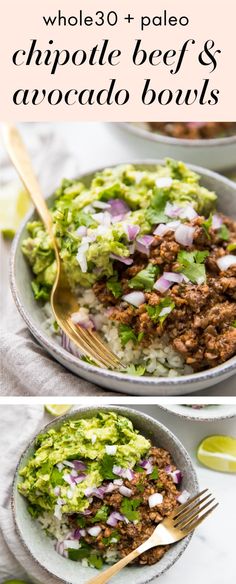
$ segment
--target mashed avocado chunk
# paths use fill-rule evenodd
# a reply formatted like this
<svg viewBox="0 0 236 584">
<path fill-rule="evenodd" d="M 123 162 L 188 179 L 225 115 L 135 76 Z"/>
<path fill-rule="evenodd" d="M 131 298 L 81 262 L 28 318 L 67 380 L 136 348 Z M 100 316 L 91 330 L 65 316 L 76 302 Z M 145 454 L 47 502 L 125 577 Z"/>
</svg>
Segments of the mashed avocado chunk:
<svg viewBox="0 0 236 584">
<path fill-rule="evenodd" d="M 215 206 L 216 195 L 199 184 L 200 177 L 181 162 L 166 159 L 165 164 L 148 170 L 130 165 L 120 166 L 99 172 L 89 184 L 71 180 L 64 180 L 55 194 L 55 199 L 51 211 L 54 229 L 63 263 L 72 289 L 79 285 L 89 288 L 97 281 L 103 278 L 111 278 L 114 274 L 113 262 L 120 258 L 124 263 L 132 259 L 137 238 L 151 234 L 158 223 L 169 222 L 164 212 L 167 202 L 181 206 L 190 203 L 198 213 L 208 216 Z M 33 221 L 27 225 L 29 237 L 23 241 L 22 250 L 30 265 L 35 277 L 32 283 L 33 291 L 36 299 L 48 300 L 55 277 L 56 266 L 51 242 L 40 221 Z M 136 226 L 136 235 L 132 235 Z"/>
<path fill-rule="evenodd" d="M 106 413 L 102 412 L 91 418 L 85 419 L 72 419 L 62 424 L 58 430 L 52 429 L 45 433 L 38 436 L 35 445 L 35 452 L 26 465 L 20 472 L 21 480 L 18 486 L 19 492 L 30 501 L 30 512 L 34 515 L 44 510 L 65 513 L 83 512 L 89 506 L 88 489 L 98 488 L 104 481 L 119 477 L 114 475 L 114 467 L 120 467 L 131 470 L 135 465 L 150 449 L 150 442 L 135 430 L 130 420 L 114 413 Z"/>
</svg>

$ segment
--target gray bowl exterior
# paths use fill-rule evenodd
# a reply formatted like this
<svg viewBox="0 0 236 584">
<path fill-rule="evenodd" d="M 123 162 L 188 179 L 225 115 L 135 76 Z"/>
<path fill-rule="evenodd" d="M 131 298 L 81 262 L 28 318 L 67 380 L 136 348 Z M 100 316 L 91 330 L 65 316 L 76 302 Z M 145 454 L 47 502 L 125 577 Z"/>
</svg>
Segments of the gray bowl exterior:
<svg viewBox="0 0 236 584">
<path fill-rule="evenodd" d="M 24 467 L 34 450 L 34 440 L 32 440 L 21 457 L 14 478 L 12 501 L 13 516 L 19 537 L 29 553 L 45 570 L 58 578 L 58 583 L 83 584 L 98 573 L 90 568 L 83 567 L 79 564 L 63 558 L 56 553 L 52 542 L 28 513 L 25 499 L 18 493 L 17 486 L 19 480 L 19 471 Z M 65 420 L 93 416 L 99 411 L 114 411 L 129 418 L 141 433 L 151 440 L 152 444 L 162 447 L 170 452 L 176 465 L 183 473 L 183 488 L 187 490 L 193 495 L 199 490 L 198 480 L 190 457 L 180 441 L 174 436 L 170 430 L 149 416 L 126 407 L 112 406 L 103 406 L 98 408 L 90 407 L 81 408 L 48 424 L 43 431 L 59 427 Z M 122 584 L 128 577 L 130 584 L 143 584 L 151 581 L 165 572 L 183 553 L 190 541 L 191 535 L 172 546 L 158 563 L 152 566 L 137 567 L 131 566 L 126 568 L 114 578 L 114 584 Z"/>
<path fill-rule="evenodd" d="M 32 277 L 30 269 L 21 251 L 21 243 L 26 236 L 27 238 L 26 223 L 33 218 L 32 211 L 24 222 L 13 243 L 11 258 L 11 289 L 17 306 L 31 332 L 42 346 L 60 363 L 79 376 L 94 383 L 110 390 L 132 395 L 156 395 L 160 396 L 188 394 L 214 385 L 233 375 L 236 370 L 236 358 L 234 357 L 223 364 L 211 369 L 202 372 L 184 376 L 170 378 L 136 377 L 106 370 L 81 361 L 60 347 L 54 338 L 49 337 L 43 328 L 42 317 L 42 310 L 40 304 L 36 303 L 33 296 L 30 284 Z M 219 209 L 232 217 L 236 217 L 236 184 L 222 176 L 202 168 L 190 165 L 190 167 L 201 175 L 201 183 L 211 190 L 215 190 L 219 197 L 218 204 Z M 140 171 L 148 166 L 151 170 L 156 164 L 164 163 L 160 160 L 149 160 L 132 162 Z M 78 177 L 88 184 L 94 174 L 98 169 Z M 69 393 L 69 388 L 65 388 L 65 395 Z M 52 202 L 53 197 L 49 197 L 48 203 Z"/>
<path fill-rule="evenodd" d="M 147 131 L 141 127 L 133 125 L 130 123 L 112 123 L 112 130 L 123 140 L 127 141 L 133 153 L 140 157 L 156 157 L 161 158 L 170 157 L 217 171 L 222 170 L 229 170 L 236 166 L 236 136 L 206 140 L 191 140 L 177 139 Z"/>
</svg>

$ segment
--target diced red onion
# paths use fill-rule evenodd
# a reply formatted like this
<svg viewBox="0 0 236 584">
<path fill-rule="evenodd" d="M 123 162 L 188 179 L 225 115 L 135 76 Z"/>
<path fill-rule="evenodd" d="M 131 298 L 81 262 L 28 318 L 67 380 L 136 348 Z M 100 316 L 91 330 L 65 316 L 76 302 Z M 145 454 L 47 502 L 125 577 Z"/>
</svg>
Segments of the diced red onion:
<svg viewBox="0 0 236 584">
<path fill-rule="evenodd" d="M 117 450 L 117 446 L 115 445 L 107 445 L 105 446 L 106 454 L 111 455 L 115 455 Z"/>
<path fill-rule="evenodd" d="M 178 485 L 181 483 L 183 476 L 181 471 L 180 470 L 176 470 L 174 471 L 169 473 L 172 478 L 174 483 Z"/>
<path fill-rule="evenodd" d="M 153 231 L 154 235 L 157 235 L 161 237 L 165 235 L 168 231 L 175 231 L 180 224 L 180 221 L 178 220 L 174 221 L 172 221 L 165 224 L 159 224 L 157 228 Z"/>
<path fill-rule="evenodd" d="M 146 470 L 146 474 L 148 475 L 152 473 L 153 471 L 153 465 L 151 460 L 149 459 L 147 460 L 145 460 L 140 462 L 140 466 L 145 470 Z"/>
<path fill-rule="evenodd" d="M 164 210 L 164 214 L 171 218 L 178 217 L 180 213 L 181 209 L 182 208 L 174 203 L 172 204 L 169 202 L 167 202 Z"/>
<path fill-rule="evenodd" d="M 130 247 L 128 247 L 130 255 L 134 254 L 135 250 L 135 242 L 134 242 L 130 245 L 128 246 Z"/>
<path fill-rule="evenodd" d="M 130 209 L 126 202 L 121 199 L 109 199 L 108 203 L 110 206 L 110 214 L 114 217 L 118 215 L 124 216 L 124 215 L 130 211 Z"/>
<path fill-rule="evenodd" d="M 167 291 L 171 286 L 171 282 L 162 276 L 155 282 L 153 288 L 157 290 L 161 293 L 163 293 Z"/>
<path fill-rule="evenodd" d="M 142 304 L 145 303 L 145 296 L 143 292 L 135 291 L 134 291 L 123 296 L 122 299 L 128 303 L 136 307 L 138 307 Z"/>
<path fill-rule="evenodd" d="M 170 282 L 177 283 L 181 283 L 184 279 L 182 274 L 181 273 L 169 272 L 164 272 L 163 275 L 164 278 Z"/>
<path fill-rule="evenodd" d="M 71 487 L 72 486 L 75 484 L 74 481 L 73 476 L 72 478 L 70 474 L 64 474 L 63 477 L 64 481 L 68 483 Z"/>
<path fill-rule="evenodd" d="M 82 512 L 80 513 L 84 516 L 88 516 L 91 515 L 92 511 L 88 510 L 90 509 L 86 509 Z"/>
<path fill-rule="evenodd" d="M 80 266 L 82 273 L 86 273 L 87 271 L 87 263 L 86 254 L 89 248 L 89 242 L 87 241 L 85 241 L 85 237 L 78 249 L 78 251 L 76 257 L 77 260 Z"/>
<path fill-rule="evenodd" d="M 96 537 L 101 533 L 101 527 L 97 526 L 93 526 L 95 527 L 92 527 L 88 529 L 87 530 L 87 531 L 91 536 Z"/>
<path fill-rule="evenodd" d="M 66 553 L 64 549 L 64 542 L 60 542 L 58 540 L 55 546 L 55 549 L 58 554 L 62 556 L 66 557 Z"/>
<path fill-rule="evenodd" d="M 179 503 L 184 504 L 189 499 L 190 495 L 190 494 L 187 490 L 183 490 L 181 494 L 177 497 L 177 499 Z"/>
<path fill-rule="evenodd" d="M 171 466 L 169 465 L 168 464 L 165 468 L 165 471 L 168 475 L 171 471 Z"/>
<path fill-rule="evenodd" d="M 129 481 L 132 481 L 134 479 L 135 473 L 134 474 L 133 470 L 129 469 L 124 469 L 123 474 L 122 476 Z"/>
<path fill-rule="evenodd" d="M 174 237 L 176 241 L 180 244 L 184 246 L 191 246 L 193 242 L 193 236 L 196 228 L 188 225 L 182 224 L 176 229 Z"/>
<path fill-rule="evenodd" d="M 95 328 L 92 319 L 90 319 L 89 315 L 86 310 L 82 307 L 79 311 L 71 314 L 71 319 L 73 323 L 73 324 L 78 325 L 88 330 L 92 330 Z"/>
<path fill-rule="evenodd" d="M 126 265 L 131 265 L 133 263 L 133 259 L 129 257 L 125 257 L 117 255 L 118 254 L 111 253 L 110 255 L 110 259 L 111 258 L 125 264 Z"/>
<path fill-rule="evenodd" d="M 214 214 L 212 217 L 212 224 L 211 226 L 213 230 L 217 230 L 221 227 L 223 223 L 223 219 L 217 214 Z"/>
<path fill-rule="evenodd" d="M 74 479 L 75 483 L 78 484 L 82 482 L 86 479 L 87 475 L 82 473 L 78 476 L 78 477 Z"/>
<path fill-rule="evenodd" d="M 198 217 L 198 213 L 196 212 L 194 208 L 191 204 L 187 204 L 186 206 L 182 207 L 179 215 L 182 219 L 187 219 L 191 221 L 197 217 Z"/>
<path fill-rule="evenodd" d="M 111 206 L 110 203 L 107 203 L 103 201 L 97 200 L 93 202 L 93 207 L 101 209 L 110 209 Z"/>
<path fill-rule="evenodd" d="M 73 497 L 73 493 L 72 489 L 68 489 L 67 492 L 67 497 L 68 499 L 72 499 Z"/>
<path fill-rule="evenodd" d="M 74 530 L 73 534 L 73 538 L 77 540 L 80 540 L 81 536 L 82 536 L 80 528 L 78 528 Z"/>
<path fill-rule="evenodd" d="M 132 490 L 127 487 L 123 485 L 119 489 L 120 494 L 123 496 L 128 497 L 128 498 L 132 496 Z"/>
<path fill-rule="evenodd" d="M 76 477 L 77 479 L 78 475 L 78 474 L 76 470 L 74 469 L 73 469 L 70 474 L 71 476 L 71 477 L 75 478 Z"/>
<path fill-rule="evenodd" d="M 137 225 L 128 224 L 126 227 L 126 230 L 129 242 L 130 241 L 134 241 L 138 234 L 140 230 L 140 227 Z"/>
<path fill-rule="evenodd" d="M 113 512 L 108 518 L 106 522 L 106 523 L 112 527 L 116 527 L 118 521 L 124 521 L 124 515 L 121 514 L 117 512 Z"/>
<path fill-rule="evenodd" d="M 59 486 L 56 486 L 54 489 L 54 493 L 56 497 L 57 495 L 57 497 L 61 495 L 60 494 L 61 490 Z"/>
<path fill-rule="evenodd" d="M 123 484 L 123 479 L 115 479 L 113 482 L 114 485 L 117 486 L 122 486 Z"/>
<path fill-rule="evenodd" d="M 64 460 L 63 463 L 63 465 L 67 466 L 73 469 L 74 469 L 74 463 L 66 460 Z"/>
<path fill-rule="evenodd" d="M 107 211 L 103 211 L 105 212 L 101 212 L 93 214 L 92 213 L 92 218 L 100 225 L 109 227 L 111 223 L 111 216 L 109 212 Z"/>
<path fill-rule="evenodd" d="M 223 256 L 216 260 L 216 262 L 218 266 L 221 271 L 225 271 L 230 267 L 236 265 L 236 255 L 230 254 Z"/>
<path fill-rule="evenodd" d="M 173 309 L 169 306 L 170 307 L 163 307 L 159 314 L 159 317 L 162 317 L 168 315 L 172 310 Z"/>
<path fill-rule="evenodd" d="M 118 476 L 122 476 L 122 474 L 123 470 L 121 466 L 115 465 L 114 465 L 112 470 L 113 474 L 114 474 Z"/>
<path fill-rule="evenodd" d="M 159 493 L 155 493 L 151 495 L 150 495 L 148 499 L 149 507 L 152 508 L 158 505 L 161 505 L 163 501 L 163 496 Z"/>
<path fill-rule="evenodd" d="M 69 540 L 64 540 L 64 549 L 79 549 L 79 541 L 77 540 L 71 540 L 67 539 Z"/>
<path fill-rule="evenodd" d="M 63 469 L 64 467 L 64 464 L 63 463 L 59 463 L 56 465 L 60 473 Z"/>
<path fill-rule="evenodd" d="M 78 471 L 83 471 L 87 469 L 87 465 L 83 462 L 79 460 L 73 460 L 74 468 Z"/>
<path fill-rule="evenodd" d="M 158 188 L 163 188 L 167 187 L 167 188 L 171 186 L 173 182 L 173 179 L 170 177 L 164 177 L 164 176 L 156 179 L 155 183 Z"/>
<path fill-rule="evenodd" d="M 82 237 L 86 236 L 87 234 L 87 227 L 83 225 L 82 225 L 77 229 L 76 233 L 78 233 L 76 234 Z"/>
<path fill-rule="evenodd" d="M 81 355 L 78 349 L 70 340 L 64 332 L 62 330 L 61 337 L 61 344 L 62 348 L 69 352 L 73 355 L 78 358 L 80 358 Z"/>
<path fill-rule="evenodd" d="M 113 492 L 116 488 L 113 483 L 110 482 L 106 487 L 106 494 Z"/>
<path fill-rule="evenodd" d="M 144 235 L 136 240 L 136 247 L 139 252 L 149 256 L 150 252 L 150 247 L 154 240 L 154 237 L 149 235 Z"/>
<path fill-rule="evenodd" d="M 84 493 L 86 497 L 90 497 L 93 493 L 94 492 L 94 488 L 92 487 L 87 487 L 84 492 Z"/>
</svg>

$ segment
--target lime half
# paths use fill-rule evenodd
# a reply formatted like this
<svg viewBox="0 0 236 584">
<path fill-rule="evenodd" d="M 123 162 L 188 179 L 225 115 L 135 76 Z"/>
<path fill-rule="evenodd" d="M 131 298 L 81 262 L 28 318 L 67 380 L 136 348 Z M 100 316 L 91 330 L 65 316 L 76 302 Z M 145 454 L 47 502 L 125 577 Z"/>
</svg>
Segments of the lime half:
<svg viewBox="0 0 236 584">
<path fill-rule="evenodd" d="M 0 230 L 5 237 L 12 238 L 15 234 L 19 226 L 25 215 L 30 207 L 30 200 L 29 196 L 26 191 L 21 188 L 20 183 L 16 181 L 12 181 L 7 185 L 0 188 Z"/>
<path fill-rule="evenodd" d="M 216 471 L 232 473 L 236 472 L 236 439 L 230 436 L 224 435 L 213 435 L 203 439 L 203 440 L 198 447 L 197 453 L 197 457 L 200 463 L 207 467 Z"/>
<path fill-rule="evenodd" d="M 50 414 L 56 417 L 63 415 L 69 411 L 72 407 L 72 405 L 67 405 L 58 404 L 54 405 L 45 405 L 45 410 Z"/>
<path fill-rule="evenodd" d="M 27 584 L 27 583 L 21 580 L 17 579 L 12 579 L 10 580 L 5 581 L 1 584 Z"/>
</svg>

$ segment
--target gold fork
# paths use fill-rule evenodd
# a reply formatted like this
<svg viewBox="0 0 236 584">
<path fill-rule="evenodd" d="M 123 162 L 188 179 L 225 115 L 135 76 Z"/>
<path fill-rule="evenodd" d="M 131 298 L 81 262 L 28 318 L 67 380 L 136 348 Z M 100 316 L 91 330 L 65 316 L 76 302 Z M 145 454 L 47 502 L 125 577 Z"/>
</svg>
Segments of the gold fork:
<svg viewBox="0 0 236 584">
<path fill-rule="evenodd" d="M 211 505 L 215 500 L 209 492 L 204 498 L 200 498 L 207 493 L 208 489 L 206 489 L 179 506 L 166 518 L 157 526 L 150 538 L 126 556 L 105 571 L 91 579 L 87 584 L 104 584 L 124 567 L 146 551 L 154 547 L 161 545 L 167 545 L 172 544 L 182 539 L 192 532 L 219 504 Z M 208 511 L 202 512 L 207 509 Z"/>
<path fill-rule="evenodd" d="M 20 135 L 17 129 L 11 125 L 5 124 L 3 130 L 6 147 L 9 155 L 37 210 L 51 239 L 55 254 L 57 266 L 57 272 L 51 295 L 51 307 L 57 322 L 66 335 L 79 347 L 81 353 L 85 356 L 89 357 L 100 366 L 112 369 L 122 368 L 123 366 L 117 356 L 112 352 L 95 332 L 91 332 L 73 323 L 71 318 L 71 314 L 78 311 L 78 302 L 70 289 L 67 277 L 61 261 L 56 240 L 53 231 L 52 219 L 41 191 L 41 189 L 33 169 L 30 158 Z"/>
</svg>

